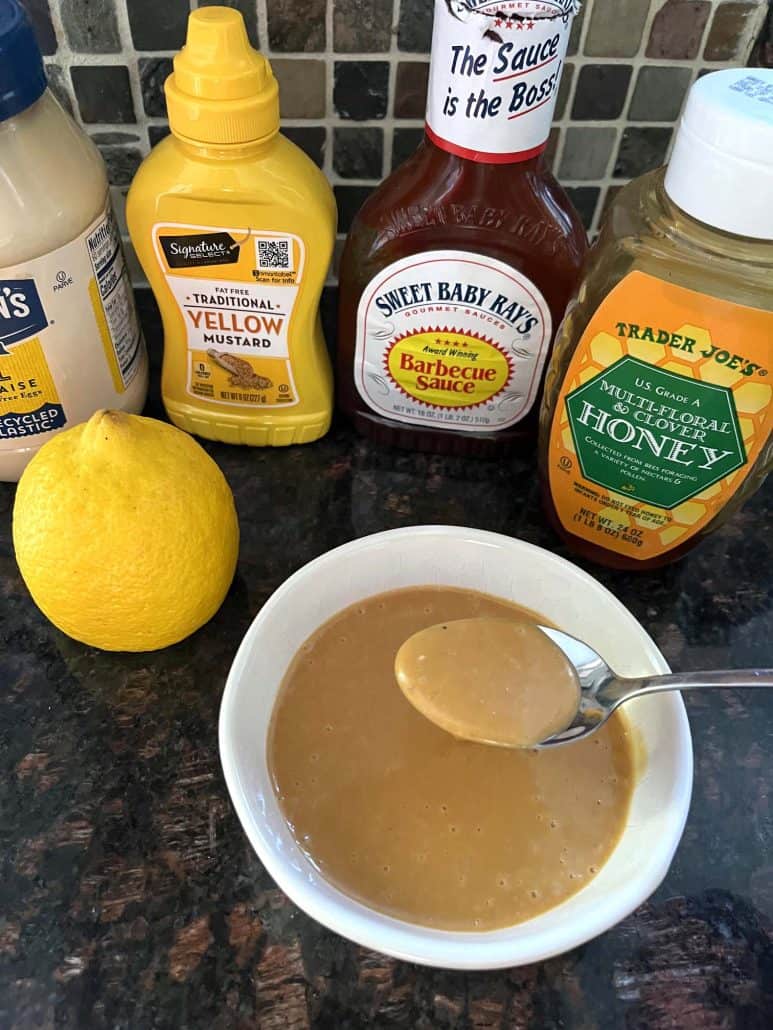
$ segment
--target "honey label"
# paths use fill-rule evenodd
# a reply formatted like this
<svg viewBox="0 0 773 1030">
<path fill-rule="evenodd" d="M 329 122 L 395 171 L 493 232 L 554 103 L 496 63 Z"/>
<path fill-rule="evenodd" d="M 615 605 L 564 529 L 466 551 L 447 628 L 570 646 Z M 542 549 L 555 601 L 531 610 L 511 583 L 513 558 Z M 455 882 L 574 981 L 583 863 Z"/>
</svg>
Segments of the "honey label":
<svg viewBox="0 0 773 1030">
<path fill-rule="evenodd" d="M 358 307 L 354 378 L 359 393 L 372 411 L 399 422 L 477 432 L 505 429 L 519 421 L 530 411 L 537 395 L 552 332 L 551 315 L 543 296 L 529 279 L 500 261 L 468 252 L 448 250 L 413 255 L 388 265 L 366 286 Z"/>
<path fill-rule="evenodd" d="M 773 424 L 773 391 L 769 382 L 770 340 L 773 335 L 773 314 L 701 294 L 638 271 L 621 280 L 595 312 L 579 342 L 561 386 L 550 433 L 548 461 L 551 494 L 560 520 L 566 531 L 598 545 L 641 560 L 652 559 L 682 545 L 707 526 L 738 492 L 769 438 Z"/>
<path fill-rule="evenodd" d="M 154 226 L 154 248 L 185 327 L 188 351 L 187 392 L 198 399 L 223 405 L 268 408 L 292 407 L 300 403 L 289 353 L 289 328 L 303 276 L 305 257 L 303 241 L 295 235 L 240 229 L 171 223 Z"/>
<path fill-rule="evenodd" d="M 108 407 L 123 395 L 140 369 L 145 351 L 117 226 L 111 210 L 107 207 L 84 232 L 63 246 L 30 261 L 0 269 L 0 451 L 19 449 L 20 441 L 42 436 L 89 416 L 97 405 Z"/>
<path fill-rule="evenodd" d="M 578 6 L 577 0 L 436 0 L 426 125 L 428 136 L 440 147 L 469 160 L 486 163 L 509 163 L 534 157 L 546 147 L 558 92 L 572 20 Z"/>
</svg>

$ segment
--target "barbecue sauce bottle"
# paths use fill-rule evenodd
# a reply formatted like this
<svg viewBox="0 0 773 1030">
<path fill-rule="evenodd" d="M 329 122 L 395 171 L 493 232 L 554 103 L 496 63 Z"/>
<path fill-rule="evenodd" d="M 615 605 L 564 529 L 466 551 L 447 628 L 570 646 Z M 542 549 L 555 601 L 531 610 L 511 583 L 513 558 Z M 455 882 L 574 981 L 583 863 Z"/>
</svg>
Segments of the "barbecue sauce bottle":
<svg viewBox="0 0 773 1030">
<path fill-rule="evenodd" d="M 338 371 L 338 402 L 361 432 L 381 442 L 425 451 L 491 456 L 519 447 L 532 449 L 544 373 L 556 329 L 577 283 L 588 242 L 578 214 L 548 169 L 545 154 L 576 0 L 436 0 L 425 137 L 415 154 L 399 167 L 365 203 L 352 224 L 341 263 Z"/>
</svg>

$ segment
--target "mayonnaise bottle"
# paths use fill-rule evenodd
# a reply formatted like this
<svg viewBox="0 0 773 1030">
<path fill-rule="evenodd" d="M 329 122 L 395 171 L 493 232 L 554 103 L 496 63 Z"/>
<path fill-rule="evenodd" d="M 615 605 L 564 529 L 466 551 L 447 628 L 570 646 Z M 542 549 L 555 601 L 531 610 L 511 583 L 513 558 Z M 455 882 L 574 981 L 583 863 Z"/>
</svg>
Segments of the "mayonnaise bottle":
<svg viewBox="0 0 773 1030">
<path fill-rule="evenodd" d="M 58 431 L 84 421 L 102 407 L 138 413 L 145 403 L 148 373 L 147 358 L 116 221 L 111 209 L 105 165 L 95 145 L 64 111 L 48 89 L 40 52 L 27 16 L 16 0 L 0 0 L 0 325 L 0 480 L 15 481 L 42 444 Z"/>
</svg>

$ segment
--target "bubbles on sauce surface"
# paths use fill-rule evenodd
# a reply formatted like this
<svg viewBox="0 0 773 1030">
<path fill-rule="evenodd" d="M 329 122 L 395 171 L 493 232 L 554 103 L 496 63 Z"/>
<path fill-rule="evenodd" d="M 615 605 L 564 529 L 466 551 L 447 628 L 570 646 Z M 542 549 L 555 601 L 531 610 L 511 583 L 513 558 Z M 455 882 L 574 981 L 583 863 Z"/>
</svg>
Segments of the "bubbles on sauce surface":
<svg viewBox="0 0 773 1030">
<path fill-rule="evenodd" d="M 352 606 L 347 618 L 336 619 L 326 636 L 321 631 L 300 650 L 296 679 L 285 694 L 284 732 L 286 762 L 269 761 L 280 793 L 290 785 L 289 799 L 282 807 L 297 841 L 310 840 L 308 851 L 313 862 L 341 888 L 353 887 L 376 908 L 442 929 L 488 930 L 510 925 L 568 897 L 602 866 L 608 856 L 603 842 L 569 851 L 561 846 L 572 839 L 574 795 L 579 792 L 585 812 L 609 825 L 628 780 L 627 768 L 616 759 L 620 745 L 594 739 L 595 749 L 585 751 L 597 770 L 588 789 L 586 772 L 558 783 L 551 772 L 549 752 L 529 753 L 528 763 L 534 774 L 516 778 L 514 795 L 501 768 L 498 749 L 480 749 L 497 755 L 481 763 L 477 747 L 460 746 L 452 779 L 446 777 L 445 766 L 456 745 L 437 746 L 434 734 L 425 746 L 438 748 L 431 769 L 412 752 L 407 756 L 403 737 L 396 783 L 403 785 L 400 798 L 379 795 L 378 843 L 368 836 L 367 816 L 372 811 L 373 791 L 384 789 L 383 772 L 396 758 L 391 739 L 401 728 L 395 706 L 386 707 L 393 688 L 394 648 L 410 625 L 407 613 L 395 619 L 393 602 L 387 597 Z M 415 626 L 472 615 L 469 609 L 425 597 L 412 604 Z M 361 753 L 360 773 L 355 777 L 339 775 L 339 754 Z M 365 663 L 352 661 L 364 638 L 374 642 Z M 485 787 L 471 802 L 469 791 L 482 764 Z M 407 734 L 423 745 L 418 723 L 404 719 Z M 363 669 L 378 661 L 383 642 L 383 666 L 362 682 Z M 348 803 L 346 829 L 341 840 L 340 817 L 343 805 Z M 537 850 L 524 847 L 530 831 Z M 382 705 L 389 717 L 379 724 L 378 713 Z M 386 727 L 384 742 L 377 739 L 381 724 Z M 492 612 L 487 601 L 480 608 L 484 615 Z M 595 793 L 603 809 L 593 805 Z"/>
</svg>

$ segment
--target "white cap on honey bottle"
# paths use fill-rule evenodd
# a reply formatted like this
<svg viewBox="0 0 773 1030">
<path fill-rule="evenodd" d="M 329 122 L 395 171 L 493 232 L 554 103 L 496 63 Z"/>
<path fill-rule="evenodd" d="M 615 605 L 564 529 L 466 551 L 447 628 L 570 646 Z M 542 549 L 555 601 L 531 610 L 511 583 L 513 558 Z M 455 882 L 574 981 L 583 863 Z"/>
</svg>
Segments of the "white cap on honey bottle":
<svg viewBox="0 0 773 1030">
<path fill-rule="evenodd" d="M 773 69 L 726 69 L 698 79 L 690 91 L 677 133 L 672 156 L 665 178 L 665 190 L 675 204 L 693 218 L 728 233 L 759 239 L 773 239 Z"/>
</svg>

